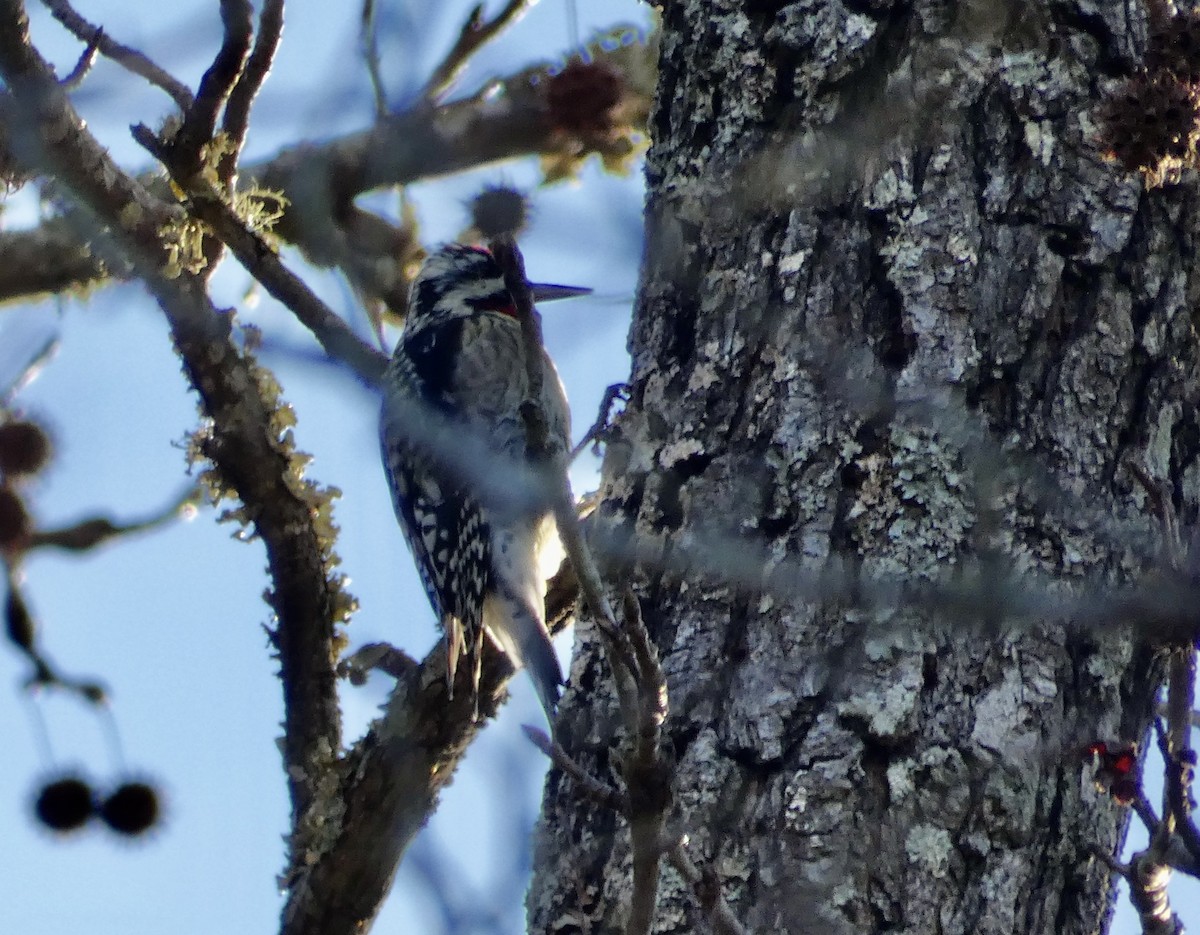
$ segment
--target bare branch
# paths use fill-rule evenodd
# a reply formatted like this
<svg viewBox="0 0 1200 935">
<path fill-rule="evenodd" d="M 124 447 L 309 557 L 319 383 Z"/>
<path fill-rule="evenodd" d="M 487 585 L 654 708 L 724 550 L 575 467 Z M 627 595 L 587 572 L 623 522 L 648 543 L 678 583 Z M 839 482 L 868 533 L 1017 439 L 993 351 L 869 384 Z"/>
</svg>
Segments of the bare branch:
<svg viewBox="0 0 1200 935">
<path fill-rule="evenodd" d="M 249 273 L 266 288 L 269 293 L 293 312 L 314 335 L 333 359 L 343 362 L 368 385 L 378 385 L 387 364 L 387 356 L 361 340 L 331 308 L 312 292 L 305 282 L 285 265 L 273 247 L 259 233 L 249 230 L 222 195 L 209 187 L 202 178 L 192 178 L 190 206 L 192 213 L 210 227 L 218 239 L 227 246 Z"/>
<path fill-rule="evenodd" d="M 381 671 L 399 680 L 411 677 L 420 664 L 402 651 L 386 643 L 368 643 L 340 660 L 337 667 L 338 675 L 347 679 L 354 686 L 364 685 L 371 670 Z"/>
<path fill-rule="evenodd" d="M 1164 792 L 1168 811 L 1176 833 L 1190 855 L 1193 865 L 1200 864 L 1200 833 L 1194 820 L 1191 790 L 1195 772 L 1196 756 L 1190 742 L 1192 716 L 1195 702 L 1196 654 L 1194 647 L 1189 645 L 1174 650 L 1169 659 L 1168 688 L 1169 728 L 1164 753 L 1166 771 Z"/>
<path fill-rule="evenodd" d="M 566 452 L 551 449 L 546 418 L 540 403 L 545 375 L 540 317 L 535 308 L 520 252 L 509 235 L 491 241 L 491 251 L 501 268 L 521 325 L 529 385 L 529 399 L 521 406 L 526 432 L 526 449 L 531 462 L 544 468 L 547 488 L 554 496 L 554 510 L 559 533 L 593 614 L 604 616 L 600 629 L 605 633 L 626 725 L 632 736 L 632 750 L 621 766 L 627 794 L 633 868 L 628 935 L 648 935 L 656 912 L 661 860 L 660 840 L 671 799 L 672 771 L 662 758 L 660 728 L 666 713 L 666 685 L 657 657 L 641 619 L 636 598 L 627 590 L 624 602 L 625 629 L 618 629 L 592 557 L 584 539 L 566 471 Z M 624 682 L 627 675 L 633 690 Z"/>
<path fill-rule="evenodd" d="M 31 550 L 40 547 L 52 547 L 76 552 L 89 550 L 113 539 L 133 534 L 150 531 L 178 519 L 194 507 L 198 501 L 198 490 L 190 486 L 167 507 L 144 519 L 126 523 L 115 523 L 107 517 L 96 517 L 67 526 L 49 530 L 36 530 L 30 536 L 27 547 Z"/>
<path fill-rule="evenodd" d="M 252 8 L 249 0 L 219 0 L 224 31 L 223 42 L 212 64 L 203 75 L 195 100 L 185 113 L 182 125 L 169 142 L 175 161 L 181 166 L 186 166 L 188 175 L 198 172 L 203 162 L 202 149 L 213 139 L 219 114 L 240 77 L 249 53 L 253 28 Z"/>
<path fill-rule="evenodd" d="M 222 127 L 229 140 L 230 148 L 222 154 L 217 174 L 219 181 L 229 186 L 235 177 L 238 159 L 243 148 L 253 102 L 269 74 L 282 33 L 284 22 L 284 0 L 265 0 L 259 18 L 258 34 L 253 48 L 238 79 L 231 92 L 224 112 Z"/>
<path fill-rule="evenodd" d="M 62 85 L 66 90 L 75 90 L 80 86 L 93 66 L 99 50 L 100 41 L 103 37 L 103 30 L 99 29 L 88 43 L 72 71 L 60 81 Z"/>
<path fill-rule="evenodd" d="M 426 101 L 437 102 L 450 89 L 467 65 L 472 55 L 511 24 L 515 23 L 533 4 L 533 0 L 512 0 L 490 21 L 484 21 L 482 3 L 474 7 L 460 31 L 459 37 L 445 58 L 434 71 L 422 91 L 422 96 Z"/>
<path fill-rule="evenodd" d="M 101 54 L 167 93 L 184 112 L 191 106 L 193 99 L 191 90 L 157 65 L 142 53 L 113 40 L 99 27 L 91 24 L 76 12 L 67 0 L 42 0 L 43 4 L 66 29 L 90 47 L 94 44 Z"/>
<path fill-rule="evenodd" d="M 667 713 L 667 690 L 665 677 L 641 617 L 638 600 L 627 586 L 623 596 L 623 634 L 627 636 L 636 661 L 637 711 L 625 713 L 626 723 L 635 730 L 633 749 L 622 764 L 622 773 L 627 788 L 632 856 L 633 880 L 627 935 L 649 935 L 656 913 L 662 851 L 661 841 L 672 799 L 673 767 L 662 757 L 661 728 Z"/>
<path fill-rule="evenodd" d="M 364 0 L 360 22 L 360 36 L 365 61 L 374 96 L 376 119 L 382 119 L 386 114 L 388 109 L 385 89 L 383 84 L 377 38 L 375 0 Z"/>
<path fill-rule="evenodd" d="M 441 640 L 417 667 L 404 671 L 383 716 L 345 758 L 338 798 L 345 806 L 344 813 L 325 816 L 339 833 L 324 836 L 328 846 L 322 850 L 293 849 L 293 870 L 288 880 L 288 900 L 283 913 L 282 935 L 361 935 L 389 891 L 399 861 L 436 806 L 440 791 L 449 783 L 471 740 L 502 703 L 513 667 L 491 641 L 483 641 L 478 700 L 478 718 L 472 691 L 455 691 L 453 698 L 447 697 L 445 643 Z M 546 620 L 559 621 L 552 632 L 566 624 L 566 607 L 547 603 Z M 570 589 L 550 588 L 550 594 L 560 594 L 568 603 L 573 600 Z M 464 679 L 470 676 L 465 667 L 459 671 Z"/>
<path fill-rule="evenodd" d="M 690 884 L 700 906 L 707 916 L 715 935 L 745 935 L 744 929 L 724 899 L 719 882 L 709 866 L 699 870 L 686 851 L 687 839 L 684 835 L 664 846 L 664 853 L 672 867 Z"/>
<path fill-rule="evenodd" d="M 576 784 L 581 795 L 600 806 L 611 809 L 623 815 L 628 813 L 629 803 L 625 795 L 612 786 L 592 776 L 569 755 L 563 747 L 538 728 L 526 725 L 522 729 L 528 739 Z"/>
<path fill-rule="evenodd" d="M 240 188 L 281 191 L 288 203 L 272 234 L 303 249 L 309 260 L 319 265 L 340 264 L 352 255 L 364 268 L 373 263 L 394 262 L 393 256 L 381 250 L 381 241 L 353 244 L 341 228 L 355 197 L 366 191 L 450 175 L 496 162 L 528 155 L 551 156 L 560 153 L 565 142 L 549 118 L 544 93 L 530 79 L 541 71 L 535 67 L 503 80 L 504 94 L 492 99 L 458 101 L 436 107 L 420 106 L 377 122 L 371 129 L 325 143 L 299 145 L 265 161 L 240 167 Z M 64 236 L 79 227 L 55 218 L 30 231 L 17 233 L 0 232 L 0 304 L 46 292 L 98 284 L 110 277 L 123 278 L 129 272 L 81 257 L 80 241 Z M 380 252 L 363 255 L 362 245 Z"/>
<path fill-rule="evenodd" d="M 199 447 L 218 469 L 220 480 L 239 496 L 265 545 L 274 588 L 269 598 L 279 622 L 272 636 L 279 650 L 285 703 L 284 757 L 294 814 L 299 821 L 321 800 L 322 781 L 340 745 L 340 723 L 333 670 L 335 623 L 348 612 L 348 600 L 331 568 L 330 542 L 317 531 L 318 520 L 328 523 L 328 496 L 301 479 L 294 454 L 274 426 L 277 403 L 256 364 L 232 342 L 230 317 L 215 309 L 196 278 L 164 276 L 170 258 L 161 233 L 181 216 L 178 208 L 161 203 L 114 165 L 106 152 L 84 127 L 47 64 L 28 42 L 28 23 L 19 0 L 0 0 L 0 72 L 11 90 L 24 121 L 20 128 L 21 158 L 40 173 L 54 178 L 94 221 L 94 238 L 131 262 L 166 314 L 176 346 L 213 427 Z"/>
</svg>

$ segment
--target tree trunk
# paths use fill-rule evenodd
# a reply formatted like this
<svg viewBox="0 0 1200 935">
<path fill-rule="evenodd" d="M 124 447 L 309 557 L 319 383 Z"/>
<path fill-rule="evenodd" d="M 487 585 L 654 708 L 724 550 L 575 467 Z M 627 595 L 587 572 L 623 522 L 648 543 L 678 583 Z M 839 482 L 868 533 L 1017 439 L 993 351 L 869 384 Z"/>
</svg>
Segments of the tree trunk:
<svg viewBox="0 0 1200 935">
<path fill-rule="evenodd" d="M 1083 933 L 1105 930 L 1115 887 L 1091 850 L 1116 848 L 1127 814 L 1094 784 L 1081 750 L 1092 740 L 1135 741 L 1145 736 L 1156 689 L 1151 634 L 1102 596 L 1137 582 L 1156 556 L 1157 520 L 1127 465 L 1133 460 L 1166 484 L 1183 521 L 1195 522 L 1200 493 L 1194 249 L 1195 181 L 1152 191 L 1099 156 L 1093 113 L 1104 89 L 1136 64 L 1141 11 L 1123 0 L 974 4 L 940 0 L 803 0 L 793 4 L 682 0 L 664 6 L 660 79 L 648 165 L 647 250 L 632 336 L 631 398 L 608 449 L 597 525 L 609 547 L 609 578 L 633 583 L 668 677 L 671 712 L 665 731 L 677 762 L 670 830 L 689 835 L 688 853 L 715 871 L 726 899 L 748 932 Z M 621 932 L 628 907 L 630 852 L 626 821 L 586 800 L 559 770 L 548 779 L 529 904 L 531 932 Z M 608 667 L 585 620 L 557 738 L 593 774 L 616 781 L 622 740 Z M 690 889 L 664 869 L 655 931 L 706 931 Z"/>
</svg>

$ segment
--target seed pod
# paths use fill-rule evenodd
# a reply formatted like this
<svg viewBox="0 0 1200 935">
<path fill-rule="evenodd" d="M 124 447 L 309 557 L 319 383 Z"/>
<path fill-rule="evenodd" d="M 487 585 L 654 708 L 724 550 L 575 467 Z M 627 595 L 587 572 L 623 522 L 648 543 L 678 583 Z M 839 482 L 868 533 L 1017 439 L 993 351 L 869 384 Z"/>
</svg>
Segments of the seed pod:
<svg viewBox="0 0 1200 935">
<path fill-rule="evenodd" d="M 85 780 L 76 775 L 69 774 L 42 786 L 35 803 L 35 815 L 42 824 L 53 831 L 64 833 L 76 830 L 84 826 L 94 814 L 94 802 L 91 787 Z"/>
<path fill-rule="evenodd" d="M 0 471 L 7 475 L 31 475 L 37 473 L 49 462 L 52 452 L 50 441 L 45 431 L 38 424 L 28 421 L 13 421 L 0 426 Z"/>
<path fill-rule="evenodd" d="M 159 818 L 160 807 L 158 793 L 154 787 L 146 783 L 134 781 L 129 781 L 120 786 L 104 800 L 100 807 L 100 818 L 114 831 L 122 835 L 135 836 L 143 834 L 156 824 Z"/>
</svg>

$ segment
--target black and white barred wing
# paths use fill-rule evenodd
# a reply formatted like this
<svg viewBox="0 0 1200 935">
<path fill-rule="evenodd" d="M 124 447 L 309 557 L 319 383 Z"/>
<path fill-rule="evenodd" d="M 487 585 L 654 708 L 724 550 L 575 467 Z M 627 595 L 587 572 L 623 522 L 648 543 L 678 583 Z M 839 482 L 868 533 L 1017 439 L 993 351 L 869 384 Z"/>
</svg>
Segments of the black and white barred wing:
<svg viewBox="0 0 1200 935">
<path fill-rule="evenodd" d="M 447 657 L 451 687 L 461 654 L 476 653 L 482 630 L 481 610 L 490 560 L 490 541 L 484 518 L 476 500 L 464 491 L 468 483 L 461 464 L 456 463 L 452 443 L 461 426 L 450 419 L 444 391 L 435 373 L 425 373 L 437 364 L 429 352 L 438 348 L 435 336 L 429 335 L 405 354 L 395 356 L 387 377 L 397 391 L 386 392 L 381 423 L 382 454 L 391 489 L 395 511 L 432 607 L 447 636 Z"/>
</svg>

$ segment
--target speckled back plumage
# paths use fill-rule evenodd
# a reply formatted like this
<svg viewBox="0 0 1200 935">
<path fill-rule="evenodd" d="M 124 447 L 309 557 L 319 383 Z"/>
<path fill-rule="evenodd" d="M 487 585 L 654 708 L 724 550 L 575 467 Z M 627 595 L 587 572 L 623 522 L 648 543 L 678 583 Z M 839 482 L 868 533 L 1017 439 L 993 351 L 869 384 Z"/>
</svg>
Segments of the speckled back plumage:
<svg viewBox="0 0 1200 935">
<path fill-rule="evenodd" d="M 544 624 L 545 551 L 556 535 L 547 512 L 520 506 L 531 499 L 496 497 L 506 470 L 520 484 L 526 475 L 513 469 L 525 460 L 525 430 L 519 407 L 528 396 L 528 378 L 520 326 L 498 265 L 487 252 L 455 243 L 431 255 L 414 284 L 404 331 L 388 368 L 381 426 L 383 456 L 397 515 L 435 613 L 446 632 L 451 685 L 461 654 L 477 655 L 484 626 L 516 664 L 527 664 L 548 714 L 552 713 L 562 676 Z M 569 413 L 558 375 L 547 357 L 542 400 L 552 433 L 564 447 L 569 443 Z"/>
</svg>

